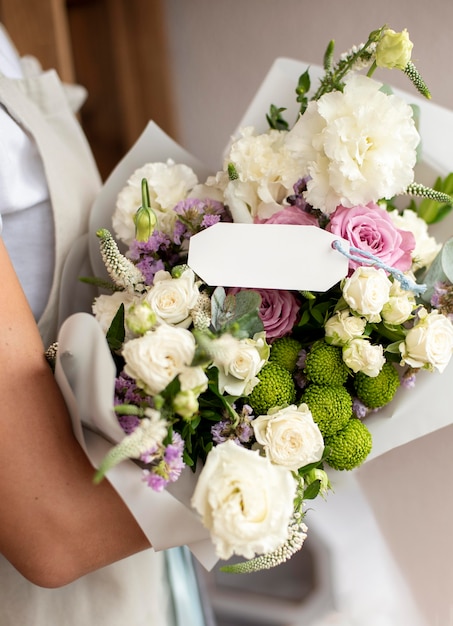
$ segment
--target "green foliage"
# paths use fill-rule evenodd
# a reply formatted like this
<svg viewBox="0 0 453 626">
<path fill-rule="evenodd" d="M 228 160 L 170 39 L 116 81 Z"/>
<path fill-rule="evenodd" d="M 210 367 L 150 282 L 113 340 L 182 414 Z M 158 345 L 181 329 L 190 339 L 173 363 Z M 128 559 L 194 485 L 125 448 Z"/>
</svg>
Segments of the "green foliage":
<svg viewBox="0 0 453 626">
<path fill-rule="evenodd" d="M 224 287 L 218 287 L 214 292 L 211 299 L 211 324 L 215 333 L 222 333 L 229 332 L 238 338 L 252 337 L 256 334 L 262 332 L 264 328 L 263 323 L 259 315 L 261 300 L 259 293 L 253 290 L 243 290 L 234 295 L 226 295 Z"/>
<path fill-rule="evenodd" d="M 289 125 L 287 121 L 281 115 L 287 108 L 279 108 L 272 104 L 271 103 L 270 108 L 268 115 L 266 113 L 266 118 L 270 128 L 275 130 L 284 131 L 289 130 Z"/>
<path fill-rule="evenodd" d="M 109 328 L 106 335 L 107 342 L 110 349 L 113 353 L 115 353 L 120 350 L 124 342 L 125 336 L 125 309 L 124 304 L 121 304 L 113 319 Z"/>
</svg>

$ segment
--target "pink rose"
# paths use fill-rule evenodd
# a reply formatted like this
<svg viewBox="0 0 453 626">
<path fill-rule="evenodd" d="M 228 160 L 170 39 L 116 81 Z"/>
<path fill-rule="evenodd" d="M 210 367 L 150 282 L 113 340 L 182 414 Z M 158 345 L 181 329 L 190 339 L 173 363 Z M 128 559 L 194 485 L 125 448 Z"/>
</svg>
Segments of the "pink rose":
<svg viewBox="0 0 453 626">
<path fill-rule="evenodd" d="M 318 220 L 316 216 L 305 211 L 294 205 L 289 205 L 274 213 L 270 218 L 264 219 L 259 219 L 255 218 L 255 223 L 279 224 L 308 225 L 319 226 Z"/>
<path fill-rule="evenodd" d="M 387 211 L 373 203 L 363 206 L 359 205 L 351 208 L 338 206 L 333 214 L 327 227 L 329 231 L 340 236 L 349 242 L 354 247 L 372 254 L 385 264 L 402 271 L 409 270 L 412 263 L 412 252 L 415 247 L 415 240 L 412 232 L 396 229 Z M 352 271 L 362 264 L 355 261 L 350 261 L 349 266 Z"/>
<path fill-rule="evenodd" d="M 263 323 L 267 339 L 271 341 L 284 335 L 290 333 L 296 321 L 298 315 L 300 304 L 294 293 L 286 290 L 262 289 L 252 289 L 260 294 L 261 298 L 261 305 L 259 313 L 261 319 Z M 228 294 L 235 294 L 244 289 L 239 288 L 229 288 Z"/>
</svg>

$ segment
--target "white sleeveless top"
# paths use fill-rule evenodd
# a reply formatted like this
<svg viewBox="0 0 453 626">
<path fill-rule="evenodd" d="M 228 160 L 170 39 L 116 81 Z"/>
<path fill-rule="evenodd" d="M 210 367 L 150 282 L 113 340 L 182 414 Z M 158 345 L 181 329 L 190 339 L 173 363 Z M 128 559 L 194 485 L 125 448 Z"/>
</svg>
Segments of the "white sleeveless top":
<svg viewBox="0 0 453 626">
<path fill-rule="evenodd" d="M 87 230 L 88 211 L 100 184 L 98 173 L 86 141 L 69 107 L 65 93 L 54 71 L 24 79 L 16 51 L 0 24 L 0 231 L 10 254 L 40 327 L 46 345 L 56 339 L 58 312 L 58 292 L 63 263 L 74 240 Z M 43 589 L 28 582 L 0 554 L 0 626 L 90 626 L 173 626 L 174 622 L 171 593 L 167 580 L 167 566 L 165 554 L 150 549 L 88 575 L 60 589 Z M 184 624 L 200 626 L 201 622 L 188 617 Z"/>
</svg>

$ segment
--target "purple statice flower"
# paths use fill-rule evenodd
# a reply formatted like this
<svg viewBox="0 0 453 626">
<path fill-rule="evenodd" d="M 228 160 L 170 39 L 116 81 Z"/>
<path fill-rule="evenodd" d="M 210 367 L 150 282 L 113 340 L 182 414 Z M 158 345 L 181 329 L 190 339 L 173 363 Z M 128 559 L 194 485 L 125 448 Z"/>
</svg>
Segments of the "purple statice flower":
<svg viewBox="0 0 453 626">
<path fill-rule="evenodd" d="M 225 206 L 221 202 L 208 198 L 203 199 L 193 198 L 188 198 L 179 202 L 174 208 L 175 213 L 179 216 L 178 220 L 186 226 L 187 230 L 186 238 L 211 225 L 220 221 L 230 221 Z"/>
<path fill-rule="evenodd" d="M 145 279 L 146 285 L 152 285 L 154 281 L 154 277 L 157 272 L 161 270 L 165 270 L 165 266 L 164 262 L 160 259 L 155 259 L 151 256 L 141 258 L 141 260 L 137 262 L 136 266 L 140 269 Z"/>
<path fill-rule="evenodd" d="M 149 487 L 156 491 L 162 491 L 171 482 L 175 482 L 179 477 L 185 465 L 183 460 L 184 442 L 179 433 L 174 432 L 172 438 L 172 442 L 160 450 L 157 447 L 142 455 L 139 459 L 146 463 L 151 463 L 151 466 L 143 471 L 143 479 Z"/>
<path fill-rule="evenodd" d="M 135 380 L 123 372 L 121 372 L 119 376 L 115 380 L 115 390 L 114 403 L 115 405 L 124 404 L 131 404 L 137 406 L 154 406 L 151 396 L 144 395 L 143 391 L 137 386 Z"/>
<path fill-rule="evenodd" d="M 352 410 L 353 414 L 359 419 L 363 419 L 367 416 L 369 412 L 369 408 L 361 401 L 356 397 L 353 399 Z"/>
<path fill-rule="evenodd" d="M 250 442 L 253 436 L 253 428 L 250 423 L 253 419 L 252 410 L 249 405 L 244 405 L 239 415 L 239 419 L 236 427 L 230 419 L 226 419 L 216 423 L 211 428 L 211 433 L 213 438 L 213 442 L 218 445 L 228 440 L 232 440 L 239 445 Z"/>
<path fill-rule="evenodd" d="M 299 351 L 296 363 L 297 368 L 302 369 L 306 368 L 305 367 L 307 355 L 308 353 L 306 349 L 303 348 Z"/>
<path fill-rule="evenodd" d="M 228 440 L 229 437 L 228 430 L 231 424 L 228 420 L 223 420 L 216 423 L 211 427 L 211 431 L 213 442 L 217 445 L 223 443 Z"/>
<path fill-rule="evenodd" d="M 118 415 L 117 418 L 120 425 L 126 435 L 130 434 L 136 429 L 140 422 L 139 417 L 134 415 Z"/>
<path fill-rule="evenodd" d="M 401 386 L 407 389 L 412 389 L 414 388 L 416 384 L 417 370 L 416 370 L 412 368 L 408 368 L 404 373 L 402 377 L 401 378 Z"/>
<path fill-rule="evenodd" d="M 220 216 L 216 215 L 204 215 L 203 219 L 201 224 L 202 228 L 207 228 L 218 223 L 220 220 Z"/>
<path fill-rule="evenodd" d="M 434 308 L 438 309 L 440 313 L 444 314 L 449 320 L 453 322 L 453 285 L 447 281 L 439 281 L 435 283 L 433 293 L 431 299 L 431 304 Z"/>
</svg>

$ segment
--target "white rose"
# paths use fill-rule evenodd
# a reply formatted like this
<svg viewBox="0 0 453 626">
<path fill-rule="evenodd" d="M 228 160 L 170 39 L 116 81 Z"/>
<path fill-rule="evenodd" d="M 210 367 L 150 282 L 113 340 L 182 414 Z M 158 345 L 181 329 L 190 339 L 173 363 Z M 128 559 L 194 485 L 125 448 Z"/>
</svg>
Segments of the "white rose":
<svg viewBox="0 0 453 626">
<path fill-rule="evenodd" d="M 386 94 L 381 90 L 382 84 L 364 75 L 352 73 L 348 78 L 343 91 L 336 91 L 323 95 L 319 100 L 310 102 L 305 112 L 287 135 L 287 146 L 299 163 L 302 172 L 309 176 L 305 197 L 311 205 L 330 215 L 338 205 L 349 207 L 376 202 L 382 198 L 390 198 L 405 191 L 408 185 L 413 182 L 413 171 L 416 161 L 416 149 L 420 138 L 415 126 L 411 107 L 399 96 Z"/>
<path fill-rule="evenodd" d="M 442 373 L 450 361 L 453 349 L 453 326 L 449 319 L 437 311 L 433 311 L 429 314 L 423 310 L 421 319 L 408 332 L 404 342 L 399 345 L 402 358 L 402 364 L 406 364 L 414 368 L 436 369 Z"/>
<path fill-rule="evenodd" d="M 238 339 L 228 334 L 224 334 L 219 338 L 214 340 L 211 345 L 213 356 L 213 365 L 218 368 L 219 376 L 219 392 L 226 393 L 236 396 L 249 395 L 252 389 L 258 382 L 257 375 L 266 361 L 262 354 L 268 352 L 263 350 L 263 342 L 248 338 L 244 339 Z"/>
<path fill-rule="evenodd" d="M 383 354 L 383 345 L 372 345 L 367 339 L 362 338 L 358 338 L 350 341 L 342 350 L 343 360 L 349 368 L 356 373 L 360 371 L 371 377 L 376 377 L 381 370 L 385 362 L 385 358 Z"/>
<path fill-rule="evenodd" d="M 407 209 L 401 214 L 396 210 L 389 213 L 394 224 L 398 229 L 408 231 L 413 234 L 415 241 L 415 247 L 412 253 L 412 272 L 424 267 L 429 268 L 442 246 L 437 242 L 435 238 L 429 235 L 428 226 L 424 219 L 420 218 L 415 211 Z"/>
<path fill-rule="evenodd" d="M 359 266 L 350 277 L 345 280 L 342 289 L 344 298 L 351 309 L 371 322 L 379 322 L 381 319 L 380 313 L 383 307 L 388 300 L 390 294 L 391 282 L 383 269 L 377 269 L 373 267 Z"/>
<path fill-rule="evenodd" d="M 258 451 L 252 451 L 241 447 L 230 440 L 213 448 L 209 453 L 204 467 L 200 475 L 191 501 L 192 505 L 202 517 L 203 524 L 210 532 L 219 558 L 227 560 L 235 553 L 248 559 L 274 550 L 288 539 L 288 527 L 293 511 L 293 503 L 295 495 L 295 483 L 291 471 L 276 465 L 272 464 L 268 458 L 260 456 Z"/>
<path fill-rule="evenodd" d="M 192 362 L 195 352 L 195 340 L 191 332 L 185 329 L 175 327 L 164 324 L 138 338 L 128 341 L 123 347 L 122 353 L 126 363 L 124 369 L 127 374 L 136 380 L 138 386 L 142 387 L 148 394 L 155 395 L 162 391 L 168 384 Z"/>
<path fill-rule="evenodd" d="M 384 320 L 390 324 L 397 325 L 404 323 L 410 318 L 416 305 L 415 297 L 413 292 L 402 289 L 400 282 L 396 279 L 392 284 L 390 291 L 388 302 L 382 308 L 381 315 Z"/>
<path fill-rule="evenodd" d="M 192 390 L 199 394 L 206 390 L 208 385 L 208 378 L 203 368 L 199 366 L 187 367 L 182 370 L 178 377 L 180 383 L 180 387 L 182 391 Z"/>
<path fill-rule="evenodd" d="M 135 236 L 134 215 L 142 204 L 141 185 L 143 177 L 147 179 L 149 188 L 151 206 L 158 220 L 157 229 L 168 234 L 172 233 L 176 215 L 173 210 L 175 205 L 186 198 L 189 192 L 198 182 L 197 177 L 191 168 L 183 164 L 176 164 L 170 159 L 165 163 L 149 163 L 138 169 L 132 174 L 126 185 L 119 193 L 115 210 L 112 217 L 112 224 L 118 238 L 127 244 L 131 243 Z"/>
<path fill-rule="evenodd" d="M 104 333 L 106 334 L 121 304 L 124 304 L 126 315 L 129 308 L 136 302 L 136 297 L 125 291 L 117 291 L 107 295 L 103 294 L 95 298 L 92 307 L 92 312 L 99 323 Z"/>
<path fill-rule="evenodd" d="M 263 446 L 266 453 L 273 463 L 294 471 L 306 465 L 321 460 L 324 448 L 324 441 L 318 426 L 314 421 L 311 413 L 306 403 L 299 406 L 292 405 L 267 415 L 261 415 L 252 421 L 252 425 L 257 442 Z"/>
<path fill-rule="evenodd" d="M 351 314 L 350 309 L 345 309 L 336 312 L 332 317 L 328 319 L 325 325 L 325 334 L 327 342 L 333 345 L 342 346 L 349 342 L 351 339 L 362 336 L 364 332 L 367 323 L 365 319 Z"/>
<path fill-rule="evenodd" d="M 171 274 L 163 270 L 158 271 L 155 275 L 153 285 L 146 296 L 146 301 L 151 307 L 160 322 L 185 327 L 189 327 L 192 321 L 190 314 L 190 310 L 196 305 L 199 295 L 199 290 L 195 280 L 195 275 L 193 271 L 188 269 L 178 278 L 172 278 Z"/>
</svg>

